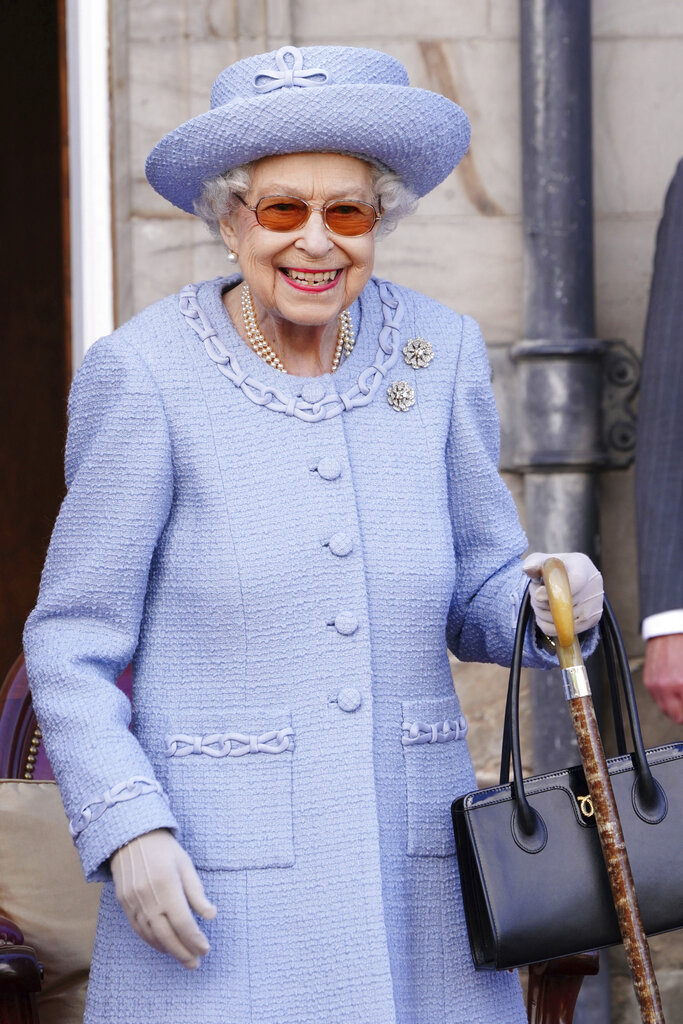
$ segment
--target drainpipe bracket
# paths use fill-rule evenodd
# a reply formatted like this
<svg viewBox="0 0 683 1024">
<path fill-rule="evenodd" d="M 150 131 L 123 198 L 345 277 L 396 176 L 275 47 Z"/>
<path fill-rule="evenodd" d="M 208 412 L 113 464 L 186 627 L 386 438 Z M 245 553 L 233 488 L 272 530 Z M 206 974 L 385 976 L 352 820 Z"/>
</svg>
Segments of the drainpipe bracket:
<svg viewBox="0 0 683 1024">
<path fill-rule="evenodd" d="M 608 453 L 608 469 L 624 469 L 632 464 L 635 454 L 637 415 L 633 405 L 640 385 L 640 359 L 636 352 L 623 340 L 614 339 L 604 342 L 602 409 L 602 424 L 603 440 Z"/>
<path fill-rule="evenodd" d="M 636 417 L 632 405 L 639 383 L 639 359 L 624 341 L 577 338 L 554 342 L 546 339 L 526 340 L 515 343 L 493 343 L 488 346 L 494 392 L 501 420 L 501 447 L 500 468 L 504 471 L 519 473 L 590 472 L 627 467 L 634 458 Z"/>
</svg>

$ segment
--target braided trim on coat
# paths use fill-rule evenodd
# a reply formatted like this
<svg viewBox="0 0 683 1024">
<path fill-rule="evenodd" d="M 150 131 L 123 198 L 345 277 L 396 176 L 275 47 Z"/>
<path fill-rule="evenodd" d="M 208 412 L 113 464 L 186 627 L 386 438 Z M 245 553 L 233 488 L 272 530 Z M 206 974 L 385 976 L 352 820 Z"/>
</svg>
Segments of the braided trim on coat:
<svg viewBox="0 0 683 1024">
<path fill-rule="evenodd" d="M 168 803 L 168 799 L 158 781 L 144 777 L 134 777 L 119 783 L 107 790 L 100 796 L 89 801 L 82 806 L 78 814 L 71 819 L 69 829 L 71 836 L 75 839 L 93 822 L 97 820 L 109 809 L 118 803 L 127 801 L 153 793 L 159 793 Z"/>
<path fill-rule="evenodd" d="M 290 726 L 279 730 L 274 730 L 258 735 L 231 732 L 203 735 L 174 734 L 166 737 L 167 747 L 164 754 L 168 757 L 182 757 L 190 755 L 206 755 L 213 758 L 232 757 L 253 753 L 277 754 L 294 749 L 293 730 Z"/>
<path fill-rule="evenodd" d="M 449 742 L 463 739 L 468 732 L 468 725 L 464 716 L 460 715 L 457 719 L 431 724 L 404 721 L 401 726 L 404 731 L 401 741 L 404 746 Z"/>
</svg>

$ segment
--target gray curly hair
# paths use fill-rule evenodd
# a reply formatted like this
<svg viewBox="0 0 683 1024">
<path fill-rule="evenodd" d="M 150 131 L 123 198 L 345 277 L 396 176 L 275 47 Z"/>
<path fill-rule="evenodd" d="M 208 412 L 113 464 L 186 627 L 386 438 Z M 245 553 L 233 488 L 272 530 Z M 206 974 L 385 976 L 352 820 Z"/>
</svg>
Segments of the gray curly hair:
<svg viewBox="0 0 683 1024">
<path fill-rule="evenodd" d="M 254 169 L 258 161 L 253 161 L 206 180 L 201 195 L 194 205 L 195 212 L 206 224 L 214 237 L 220 238 L 219 221 L 230 214 L 237 204 L 236 195 L 244 197 L 250 188 Z M 416 210 L 418 198 L 403 182 L 398 174 L 365 160 L 371 170 L 371 185 L 377 197 L 381 202 L 382 216 L 377 229 L 377 237 L 381 237 L 391 232 L 402 218 Z"/>
</svg>

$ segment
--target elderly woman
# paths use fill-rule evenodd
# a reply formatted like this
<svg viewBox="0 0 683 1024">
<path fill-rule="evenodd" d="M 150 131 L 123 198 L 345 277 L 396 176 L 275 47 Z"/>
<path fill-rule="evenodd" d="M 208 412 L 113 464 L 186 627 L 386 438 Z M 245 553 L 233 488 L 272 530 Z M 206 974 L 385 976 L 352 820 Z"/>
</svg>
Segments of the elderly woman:
<svg viewBox="0 0 683 1024">
<path fill-rule="evenodd" d="M 525 582 L 520 557 L 527 546 L 510 496 L 497 473 L 497 425 L 485 349 L 476 323 L 421 295 L 372 277 L 375 239 L 450 173 L 467 149 L 470 127 L 461 109 L 440 95 L 409 87 L 404 67 L 383 53 L 349 48 L 286 48 L 227 67 L 214 85 L 211 110 L 167 135 L 148 158 L 147 177 L 161 194 L 187 212 L 197 211 L 219 232 L 242 273 L 190 286 L 149 308 L 90 350 L 72 388 L 66 463 L 68 491 L 51 543 L 38 602 L 26 628 L 26 655 L 38 714 L 87 878 L 105 881 L 86 1012 L 87 1024 L 248 1024 L 424 1024 L 524 1021 L 517 978 L 473 971 L 466 932 L 449 813 L 451 799 L 476 785 L 465 740 L 467 726 L 452 686 L 446 645 L 462 660 L 509 661 L 516 613 Z M 584 556 L 569 557 L 579 629 L 590 627 L 600 615 L 600 577 Z M 133 712 L 114 680 L 131 658 L 134 664 Z M 551 665 L 533 632 L 527 640 L 527 661 Z M 542 588 L 536 587 L 535 610 L 546 628 Z"/>
</svg>

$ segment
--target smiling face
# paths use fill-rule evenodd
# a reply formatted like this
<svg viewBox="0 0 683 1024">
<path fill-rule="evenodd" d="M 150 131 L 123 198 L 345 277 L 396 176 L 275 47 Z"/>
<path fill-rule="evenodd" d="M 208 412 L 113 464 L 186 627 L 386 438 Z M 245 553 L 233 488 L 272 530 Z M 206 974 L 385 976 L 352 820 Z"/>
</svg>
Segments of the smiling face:
<svg viewBox="0 0 683 1024">
<path fill-rule="evenodd" d="M 252 293 L 260 319 L 265 315 L 305 327 L 322 326 L 336 321 L 338 314 L 354 302 L 370 278 L 374 261 L 375 228 L 364 235 L 346 236 L 333 233 L 325 226 L 321 210 L 313 210 L 302 227 L 284 232 L 269 230 L 258 223 L 255 213 L 238 203 L 232 213 L 221 221 L 221 234 L 226 244 L 238 254 L 243 275 Z M 370 165 L 353 157 L 330 153 L 299 153 L 263 158 L 256 164 L 250 189 L 244 200 L 253 208 L 262 197 L 277 195 L 299 197 L 317 208 L 333 200 L 352 199 L 377 206 L 377 199 L 372 190 Z"/>
</svg>

